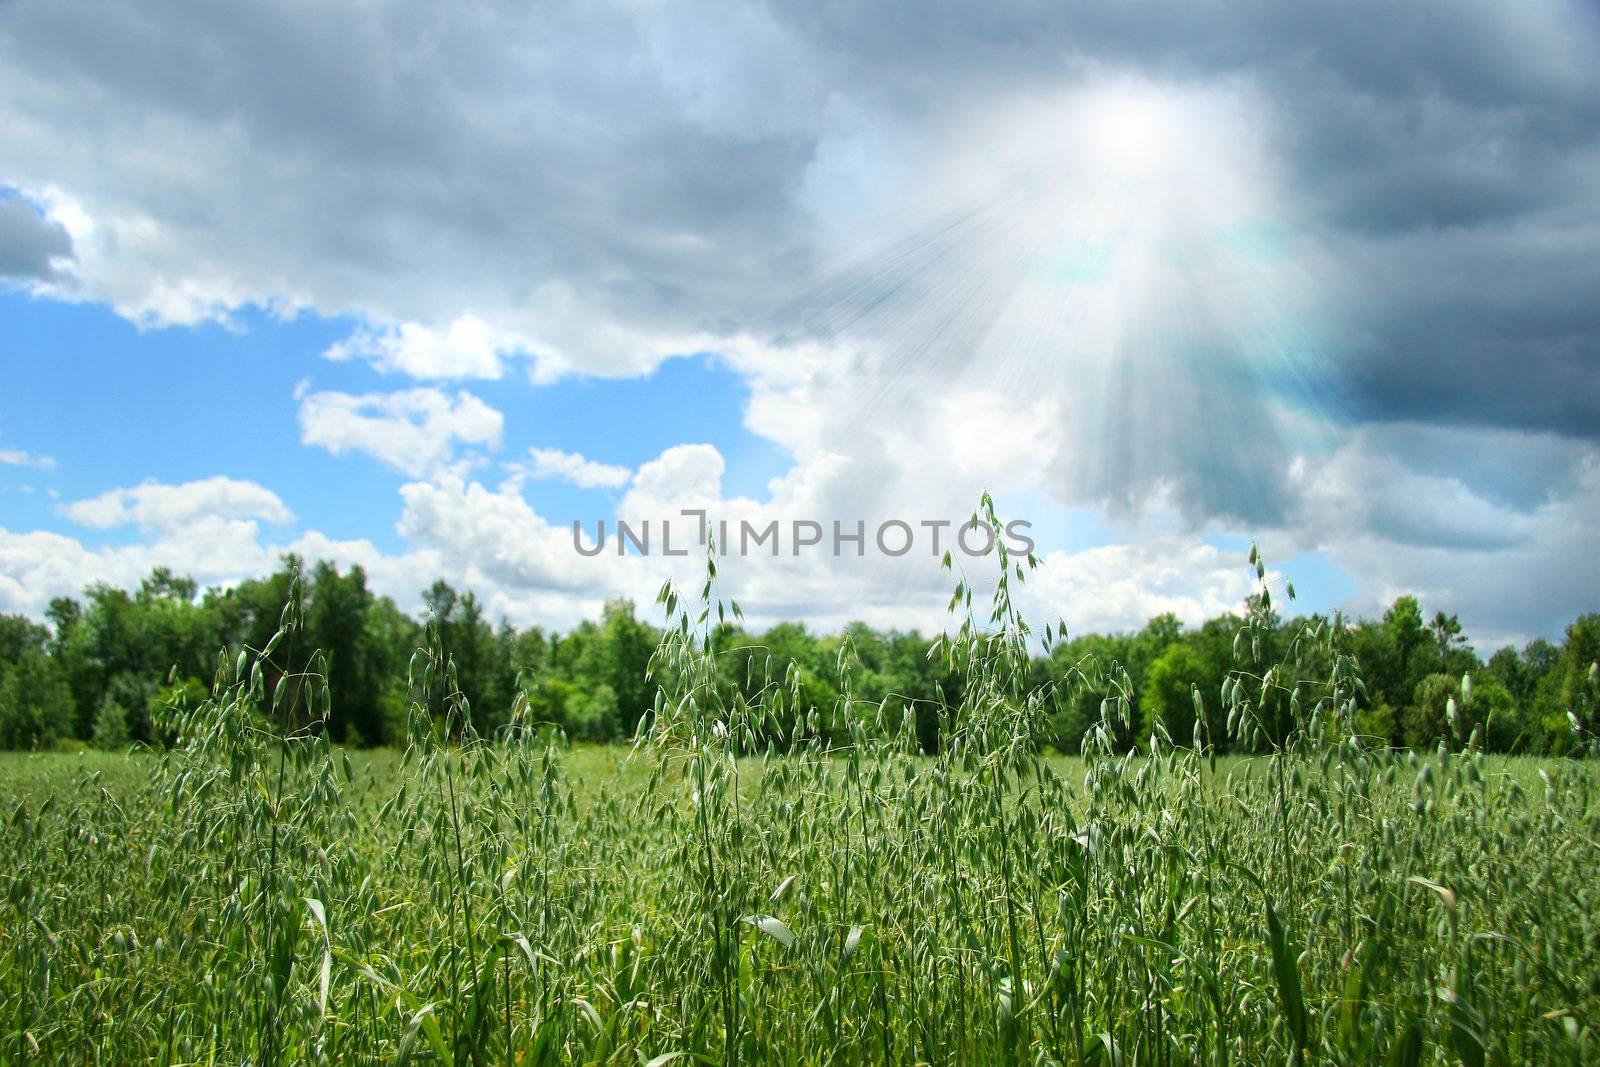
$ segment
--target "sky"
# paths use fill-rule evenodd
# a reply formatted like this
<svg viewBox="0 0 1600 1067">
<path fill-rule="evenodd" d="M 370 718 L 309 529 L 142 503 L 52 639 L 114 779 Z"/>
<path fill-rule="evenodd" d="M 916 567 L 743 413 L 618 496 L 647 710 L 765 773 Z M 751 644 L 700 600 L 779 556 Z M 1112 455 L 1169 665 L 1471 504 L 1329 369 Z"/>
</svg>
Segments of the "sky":
<svg viewBox="0 0 1600 1067">
<path fill-rule="evenodd" d="M 1243 556 L 1254 540 L 1306 610 L 1375 615 L 1401 593 L 1459 617 L 1482 650 L 1560 633 L 1600 591 L 1600 8 L 1583 2 L 1033 4 L 593 3 L 105 4 L 14 0 L 0 4 L 0 610 L 41 617 L 50 600 L 100 581 L 131 587 L 158 564 L 216 586 L 267 573 L 285 551 L 365 568 L 373 586 L 412 611 L 435 576 L 480 593 L 495 616 L 564 629 L 618 595 L 647 606 L 664 578 L 693 583 L 699 560 L 575 550 L 571 524 L 682 522 L 687 507 L 734 523 L 865 522 L 869 550 L 727 557 L 717 580 L 753 620 L 939 628 L 950 585 L 921 523 L 963 519 L 987 489 L 1005 519 L 1025 520 L 1042 563 L 1020 599 L 1025 612 L 1077 632 L 1132 629 L 1169 610 L 1189 623 L 1237 607 L 1254 586 Z M 917 537 L 901 556 L 871 542 L 894 520 Z M 980 579 L 993 561 L 957 556 Z"/>
</svg>

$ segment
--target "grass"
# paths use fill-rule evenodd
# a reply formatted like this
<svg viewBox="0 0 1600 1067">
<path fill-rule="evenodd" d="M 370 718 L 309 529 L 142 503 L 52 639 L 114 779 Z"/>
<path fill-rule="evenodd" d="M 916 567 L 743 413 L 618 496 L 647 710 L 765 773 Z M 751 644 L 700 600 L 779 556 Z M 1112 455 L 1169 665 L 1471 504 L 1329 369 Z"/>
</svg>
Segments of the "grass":
<svg viewBox="0 0 1600 1067">
<path fill-rule="evenodd" d="M 939 753 L 916 753 L 913 727 L 851 700 L 847 651 L 834 730 L 771 731 L 770 722 L 813 722 L 795 678 L 775 679 L 755 703 L 720 685 L 703 627 L 722 605 L 662 591 L 675 625 L 654 663 L 661 693 L 636 749 L 566 748 L 524 722 L 494 739 L 475 738 L 448 661 L 433 647 L 414 659 L 411 743 L 403 753 L 330 748 L 315 727 L 327 704 L 315 656 L 294 671 L 295 605 L 271 647 L 220 665 L 212 701 L 170 723 L 178 742 L 162 754 L 18 756 L 0 758 L 0 1060 L 101 1063 L 835 1063 L 1587 1063 L 1600 1056 L 1600 826 L 1594 762 L 1485 758 L 1470 737 L 1425 757 L 1367 749 L 1344 727 L 1358 685 L 1329 630 L 1309 630 L 1292 663 L 1243 663 L 1223 696 L 1239 736 L 1264 736 L 1277 711 L 1295 708 L 1294 729 L 1251 759 L 1221 759 L 1157 736 L 1137 755 L 1093 745 L 1080 760 L 1046 756 L 1031 741 L 1045 698 L 1021 687 L 1027 636 L 1000 581 L 987 617 L 969 616 L 944 647 L 975 681 L 943 714 Z M 1103 689 L 1108 723 L 1126 699 L 1116 669 L 1086 663 L 1074 683 Z"/>
<path fill-rule="evenodd" d="M 1589 767 L 1510 757 L 1374 761 L 1368 775 L 1301 765 L 1289 825 L 1293 863 L 1282 870 L 1272 824 L 1273 760 L 1226 758 L 1213 770 L 1187 753 L 1107 763 L 1055 757 L 998 812 L 978 772 L 948 778 L 936 759 L 905 756 L 853 767 L 846 755 L 739 761 L 742 815 L 705 862 L 683 775 L 653 785 L 641 756 L 609 748 L 511 750 L 453 751 L 464 851 L 431 806 L 392 802 L 443 774 L 392 752 L 349 753 L 352 776 L 316 802 L 341 816 L 318 837 L 287 848 L 279 930 L 288 963 L 249 930 L 251 887 L 262 859 L 225 829 L 227 812 L 185 790 L 177 813 L 155 757 L 6 755 L 0 963 L 8 1058 L 187 1062 L 255 1059 L 398 1060 L 405 1052 L 447 1062 L 620 1061 L 680 1052 L 751 1062 L 833 1059 L 980 1063 L 1016 1057 L 1130 1062 L 1287 1059 L 1298 1046 L 1314 1059 L 1369 1063 L 1378 1053 L 1416 1062 L 1585 1062 L 1593 1056 L 1598 973 L 1591 878 L 1600 852 Z M 263 1050 L 262 1029 L 238 1009 L 270 995 L 281 1041 Z M 302 766 L 286 792 L 300 804 L 329 777 Z"/>
</svg>

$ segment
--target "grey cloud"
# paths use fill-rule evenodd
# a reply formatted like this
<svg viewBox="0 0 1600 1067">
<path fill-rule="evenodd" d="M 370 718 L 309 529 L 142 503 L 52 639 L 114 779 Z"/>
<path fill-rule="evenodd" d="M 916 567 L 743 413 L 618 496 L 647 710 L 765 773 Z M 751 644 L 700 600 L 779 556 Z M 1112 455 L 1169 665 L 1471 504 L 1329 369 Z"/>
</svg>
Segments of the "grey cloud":
<svg viewBox="0 0 1600 1067">
<path fill-rule="evenodd" d="M 1458 481 L 1473 494 L 1494 505 L 1515 512 L 1530 513 L 1578 489 L 1586 460 L 1584 452 L 1556 434 L 1427 427 L 1415 424 L 1389 424 L 1372 428 L 1365 436 L 1371 451 L 1400 458 L 1408 468 L 1428 477 Z"/>
<path fill-rule="evenodd" d="M 20 197 L 8 194 L 0 187 L 0 278 L 34 281 L 48 281 L 57 277 L 52 259 L 71 257 L 72 243 L 69 233 L 60 224 L 44 217 Z"/>
<path fill-rule="evenodd" d="M 1600 439 L 1600 305 L 1600 266 L 1593 252 L 1600 229 L 1600 193 L 1593 219 L 1533 216 L 1508 227 L 1433 232 L 1355 244 L 1348 253 L 1354 272 L 1346 282 L 1347 340 L 1340 354 L 1358 418 L 1403 419 L 1553 431 L 1577 438 Z"/>
<path fill-rule="evenodd" d="M 1454 527 L 1461 536 L 1442 542 L 1437 527 L 1416 529 L 1417 537 L 1408 541 L 1385 538 L 1383 526 L 1334 532 L 1328 528 L 1328 516 L 1318 514 L 1316 534 L 1332 559 L 1355 574 L 1379 577 L 1379 587 L 1390 598 L 1400 592 L 1422 592 L 1430 605 L 1459 615 L 1469 632 L 1484 640 L 1478 651 L 1487 654 L 1503 643 L 1520 644 L 1537 635 L 1555 639 L 1574 617 L 1595 610 L 1595 591 L 1600 588 L 1600 558 L 1594 553 L 1593 522 L 1600 507 L 1599 454 L 1591 453 L 1580 462 L 1576 489 L 1521 516 L 1500 515 L 1502 525 L 1509 516 L 1514 529 L 1474 523 L 1470 515 Z M 1454 493 L 1449 501 L 1432 499 L 1425 489 L 1410 500 L 1394 499 L 1393 506 L 1415 512 L 1473 504 L 1473 497 Z M 1366 596 L 1350 607 L 1368 613 L 1382 609 L 1383 597 Z"/>
<path fill-rule="evenodd" d="M 496 3 L 453 5 L 448 19 L 423 3 L 204 10 L 176 2 L 116 8 L 69 1 L 9 4 L 0 19 L 15 138 L 11 180 L 61 184 L 99 211 L 132 212 L 168 227 L 173 237 L 140 268 L 221 276 L 250 297 L 300 297 L 323 311 L 444 322 L 467 309 L 538 332 L 527 307 L 540 286 L 557 280 L 578 292 L 584 311 L 652 330 L 793 329 L 773 316 L 774 292 L 816 282 L 812 215 L 801 195 L 808 169 L 828 146 L 828 101 L 849 98 L 889 126 L 916 129 L 971 101 L 1072 83 L 1107 65 L 1201 85 L 1233 78 L 1257 87 L 1298 200 L 1349 262 L 1344 286 L 1360 340 L 1329 358 L 1348 362 L 1355 401 L 1380 416 L 1514 422 L 1510 409 L 1593 367 L 1593 255 L 1565 265 L 1539 238 L 1600 224 L 1592 146 L 1600 135 L 1600 18 L 1586 4 L 1233 5 L 1225 9 L 1166 0 L 1085 8 L 1014 3 L 902 8 L 897 5 L 675 5 L 647 12 L 569 3 L 533 11 Z M 1511 323 L 1513 299 L 1481 301 L 1481 275 L 1498 267 L 1513 278 L 1553 280 L 1540 321 Z M 1465 312 L 1478 348 L 1432 402 L 1405 362 L 1443 363 L 1426 349 L 1460 352 Z M 1506 232 L 1455 250 L 1427 238 L 1437 231 L 1496 224 Z M 1495 364 L 1506 352 L 1539 365 L 1522 387 Z M 589 355 L 580 370 L 636 369 L 628 356 Z M 107 283 L 110 298 L 137 304 L 137 277 Z M 1408 263 L 1401 285 L 1369 269 L 1372 260 Z M 1594 408 L 1580 404 L 1559 425 L 1578 433 Z M 1461 278 L 1457 293 L 1427 280 Z"/>
<path fill-rule="evenodd" d="M 30 185 L 58 183 L 84 199 L 89 212 L 147 216 L 172 233 L 166 246 L 144 252 L 172 259 L 143 267 L 223 277 L 252 297 L 304 296 L 319 310 L 446 321 L 469 307 L 499 319 L 516 319 L 537 286 L 554 281 L 574 287 L 592 312 L 649 327 L 698 328 L 748 304 L 754 265 L 804 232 L 791 194 L 809 155 L 806 137 L 717 132 L 670 92 L 633 13 L 593 4 L 530 9 L 464 4 L 445 18 L 427 4 L 209 10 L 160 3 L 113 10 L 72 3 L 9 5 L 0 15 L 0 54 L 17 129 L 10 178 Z M 137 278 L 108 280 L 109 298 L 136 304 Z"/>
</svg>

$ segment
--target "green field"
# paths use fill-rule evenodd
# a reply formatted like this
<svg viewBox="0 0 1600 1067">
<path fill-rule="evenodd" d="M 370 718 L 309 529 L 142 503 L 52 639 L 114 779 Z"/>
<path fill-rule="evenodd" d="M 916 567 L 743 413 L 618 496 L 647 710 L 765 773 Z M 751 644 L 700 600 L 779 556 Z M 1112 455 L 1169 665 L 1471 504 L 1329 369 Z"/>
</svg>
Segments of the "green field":
<svg viewBox="0 0 1600 1067">
<path fill-rule="evenodd" d="M 718 761 L 697 806 L 687 778 L 708 770 L 696 757 L 594 747 L 565 751 L 534 742 L 349 754 L 311 743 L 291 749 L 278 793 L 277 768 L 218 756 L 9 755 L 0 759 L 8 826 L 0 840 L 0 987 L 6 1059 L 84 1062 L 647 1062 L 675 1052 L 704 1061 L 1080 1062 L 1282 1062 L 1299 1046 L 1311 1061 L 1582 1063 L 1593 1059 L 1600 988 L 1596 919 L 1600 826 L 1590 765 L 1476 756 L 1420 763 L 1383 754 L 1357 764 L 1228 758 L 1213 770 L 1195 756 L 1038 762 L 1017 786 L 999 782 L 996 761 L 964 767 L 890 751 Z"/>
<path fill-rule="evenodd" d="M 438 642 L 412 659 L 407 747 L 363 752 L 329 745 L 326 677 L 273 658 L 299 624 L 294 601 L 266 648 L 221 661 L 209 699 L 170 706 L 161 751 L 0 756 L 0 1060 L 87 1063 L 836 1063 L 1590 1063 L 1600 1056 L 1600 764 L 1575 719 L 1576 759 L 1490 756 L 1451 698 L 1447 739 L 1427 755 L 1394 750 L 1356 732 L 1359 679 L 1335 621 L 1306 620 L 1271 662 L 1259 651 L 1272 623 L 1265 595 L 1238 636 L 1239 662 L 1220 692 L 1230 736 L 1259 754 L 1220 757 L 1202 725 L 1184 747 L 1158 729 L 1132 749 L 1123 742 L 1132 701 L 1126 671 L 1085 660 L 1073 673 L 1073 694 L 1104 693 L 1081 757 L 1054 756 L 1040 742 L 1060 688 L 1028 686 L 1029 636 L 1000 582 L 988 620 L 966 622 L 938 651 L 967 680 L 957 703 L 920 710 L 855 697 L 852 661 L 841 652 L 836 706 L 808 704 L 798 671 L 759 687 L 755 700 L 727 680 L 703 624 L 722 606 L 661 595 L 677 618 L 651 662 L 658 695 L 634 746 L 571 747 L 517 701 L 506 728 L 483 738 Z"/>
</svg>

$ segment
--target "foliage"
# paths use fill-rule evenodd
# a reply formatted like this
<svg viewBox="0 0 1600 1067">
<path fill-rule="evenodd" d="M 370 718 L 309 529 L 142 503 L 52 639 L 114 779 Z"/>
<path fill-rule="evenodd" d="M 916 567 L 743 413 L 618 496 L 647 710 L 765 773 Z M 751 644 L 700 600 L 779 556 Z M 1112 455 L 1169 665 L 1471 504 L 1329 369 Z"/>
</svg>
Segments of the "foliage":
<svg viewBox="0 0 1600 1067">
<path fill-rule="evenodd" d="M 0 620 L 0 747 L 27 748 L 78 740 L 93 742 L 108 697 L 124 710 L 129 743 L 165 744 L 152 725 L 168 677 L 188 679 L 191 703 L 219 653 L 261 649 L 275 631 L 294 576 L 303 572 L 304 643 L 321 651 L 332 705 L 324 726 L 333 741 L 359 746 L 401 743 L 408 734 L 404 667 L 432 619 L 443 652 L 453 661 L 473 729 L 487 737 L 509 726 L 511 706 L 521 698 L 533 719 L 581 740 L 617 741 L 635 738 L 650 714 L 655 689 L 646 671 L 661 631 L 639 618 L 632 601 L 608 600 L 597 620 L 581 622 L 565 633 L 492 621 L 482 601 L 439 580 L 422 594 L 428 618 L 417 622 L 368 588 L 365 572 L 285 557 L 277 573 L 227 589 L 199 592 L 192 581 L 158 567 L 133 593 L 94 585 L 81 601 L 62 598 L 51 603 L 48 628 L 16 615 Z M 1600 655 L 1600 614 L 1574 621 L 1559 645 L 1540 639 L 1479 661 L 1454 617 L 1436 611 L 1430 622 L 1416 598 L 1401 596 L 1377 622 L 1340 620 L 1341 639 L 1364 676 L 1352 729 L 1389 744 L 1431 747 L 1444 738 L 1446 688 L 1472 675 L 1480 695 L 1469 725 L 1483 722 L 1489 750 L 1560 754 L 1600 727 L 1600 715 L 1586 679 Z M 1187 629 L 1175 615 L 1158 616 L 1137 633 L 1077 635 L 1055 627 L 1048 648 L 1033 635 L 1021 675 L 1044 696 L 1042 742 L 1057 751 L 1078 753 L 1112 694 L 1128 700 L 1130 714 L 1105 726 L 1118 749 L 1146 746 L 1158 725 L 1178 743 L 1193 744 L 1196 708 L 1219 751 L 1257 751 L 1283 740 L 1287 707 L 1264 707 L 1260 736 L 1229 736 L 1219 695 L 1235 662 L 1234 637 L 1254 614 L 1262 621 L 1253 639 L 1265 657 L 1276 655 L 1307 620 L 1281 617 L 1269 598 Z M 795 622 L 753 630 L 736 617 L 709 624 L 708 637 L 725 664 L 715 683 L 723 699 L 751 701 L 774 686 L 796 691 L 793 700 L 769 711 L 757 729 L 762 741 L 783 744 L 812 712 L 831 713 L 843 696 L 835 668 L 846 647 L 853 659 L 852 698 L 891 705 L 886 717 L 897 724 L 909 712 L 922 752 L 940 748 L 938 706 L 960 702 L 969 679 L 933 654 L 939 638 L 852 623 L 836 634 L 818 634 Z M 826 713 L 822 730 L 835 741 L 849 736 L 847 726 Z M 444 717 L 443 696 L 436 694 L 430 715 Z M 1303 669 L 1314 674 L 1327 665 L 1308 661 Z M 1105 673 L 1114 663 L 1126 678 Z"/>
<path fill-rule="evenodd" d="M 12 616 L 0 616 L 0 748 L 33 748 L 47 746 L 65 736 L 72 721 L 71 695 L 57 664 L 46 652 L 47 631 L 23 618 Z"/>
<path fill-rule="evenodd" d="M 91 740 L 95 748 L 110 751 L 117 751 L 126 748 L 131 740 L 126 709 L 108 692 L 102 700 L 100 709 L 95 718 Z"/>
</svg>

